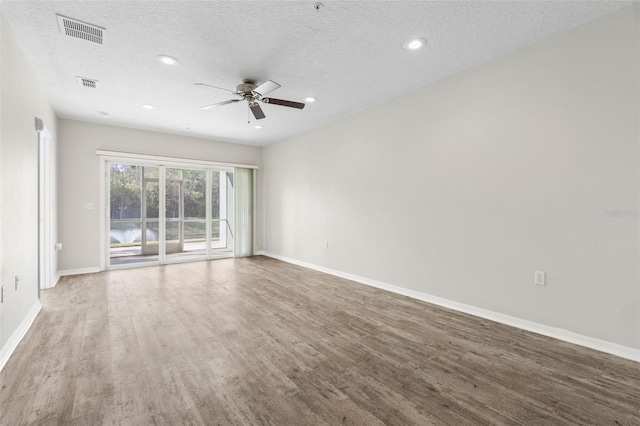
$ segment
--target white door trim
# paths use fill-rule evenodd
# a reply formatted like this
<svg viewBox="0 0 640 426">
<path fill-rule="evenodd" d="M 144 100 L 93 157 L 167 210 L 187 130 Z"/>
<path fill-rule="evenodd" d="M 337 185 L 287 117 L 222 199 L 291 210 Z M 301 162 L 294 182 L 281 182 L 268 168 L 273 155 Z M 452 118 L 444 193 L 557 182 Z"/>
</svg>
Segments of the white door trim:
<svg viewBox="0 0 640 426">
<path fill-rule="evenodd" d="M 52 279 L 53 275 L 52 266 L 55 263 L 53 257 L 55 254 L 52 235 L 52 222 L 53 210 L 52 187 L 51 141 L 52 137 L 51 134 L 41 121 L 35 126 L 38 131 L 38 225 L 38 246 L 39 268 L 38 273 L 39 277 L 38 281 L 40 290 L 52 288 L 55 283 Z"/>
</svg>

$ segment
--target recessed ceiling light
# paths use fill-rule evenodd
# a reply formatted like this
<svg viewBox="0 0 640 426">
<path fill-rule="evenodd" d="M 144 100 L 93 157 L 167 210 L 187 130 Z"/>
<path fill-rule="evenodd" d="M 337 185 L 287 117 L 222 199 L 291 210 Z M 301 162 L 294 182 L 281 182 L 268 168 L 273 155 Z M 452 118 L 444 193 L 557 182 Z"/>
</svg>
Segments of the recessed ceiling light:
<svg viewBox="0 0 640 426">
<path fill-rule="evenodd" d="M 414 38 L 404 43 L 405 50 L 406 49 L 412 51 L 418 50 L 422 48 L 426 43 L 426 39 L 422 38 Z"/>
<path fill-rule="evenodd" d="M 312 103 L 316 101 L 316 98 L 314 97 L 308 97 L 304 100 L 307 102 Z"/>
<path fill-rule="evenodd" d="M 262 126 L 258 125 L 255 125 L 254 128 L 258 129 L 262 129 Z"/>
<path fill-rule="evenodd" d="M 152 105 L 147 104 L 143 104 L 142 107 L 146 109 L 153 109 L 156 108 Z"/>
<path fill-rule="evenodd" d="M 98 114 L 105 117 L 108 117 L 109 114 L 105 112 L 101 111 L 99 111 Z"/>
<path fill-rule="evenodd" d="M 175 65 L 179 63 L 179 61 L 175 58 L 171 56 L 162 54 L 161 55 L 157 55 L 157 60 L 167 65 Z"/>
</svg>

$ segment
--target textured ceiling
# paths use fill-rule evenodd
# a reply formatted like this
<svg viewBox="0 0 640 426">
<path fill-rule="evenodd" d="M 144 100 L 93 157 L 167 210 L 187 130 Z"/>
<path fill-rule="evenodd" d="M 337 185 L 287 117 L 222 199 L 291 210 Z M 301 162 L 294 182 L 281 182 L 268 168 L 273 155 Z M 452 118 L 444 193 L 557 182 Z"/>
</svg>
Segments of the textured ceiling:
<svg viewBox="0 0 640 426">
<path fill-rule="evenodd" d="M 3 1 L 1 5 L 42 82 L 59 117 L 258 145 L 264 145 L 304 132 L 323 123 L 406 92 L 623 7 L 630 2 L 600 1 L 322 1 L 323 7 L 316 12 L 313 1 Z M 262 104 L 267 119 L 260 120 L 261 130 L 247 124 L 247 105 L 243 102 L 203 111 L 198 107 L 232 98 L 231 94 L 205 87 L 194 86 L 195 81 L 232 89 L 245 78 L 276 81 L 283 86 L 269 96 L 303 102 L 308 95 L 319 99 L 302 110 Z M 56 13 L 106 28 L 104 46 L 62 35 L 58 29 Z M 402 44 L 416 35 L 427 39 L 428 45 L 418 52 L 407 52 Z M 155 60 L 158 53 L 177 57 L 181 64 L 168 67 Z M 97 90 L 77 85 L 76 75 L 100 81 Z M 156 106 L 153 110 L 142 109 L 142 103 Z M 108 112 L 108 117 L 99 116 L 98 111 Z"/>
</svg>

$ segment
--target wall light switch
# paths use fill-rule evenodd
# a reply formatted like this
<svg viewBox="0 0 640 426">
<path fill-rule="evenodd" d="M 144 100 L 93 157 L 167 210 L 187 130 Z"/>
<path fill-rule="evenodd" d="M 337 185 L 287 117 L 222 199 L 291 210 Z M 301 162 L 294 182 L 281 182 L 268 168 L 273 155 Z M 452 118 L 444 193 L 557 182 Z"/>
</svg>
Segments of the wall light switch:
<svg viewBox="0 0 640 426">
<path fill-rule="evenodd" d="M 534 283 L 537 285 L 545 286 L 546 284 L 546 273 L 542 271 L 535 271 L 534 276 Z"/>
</svg>

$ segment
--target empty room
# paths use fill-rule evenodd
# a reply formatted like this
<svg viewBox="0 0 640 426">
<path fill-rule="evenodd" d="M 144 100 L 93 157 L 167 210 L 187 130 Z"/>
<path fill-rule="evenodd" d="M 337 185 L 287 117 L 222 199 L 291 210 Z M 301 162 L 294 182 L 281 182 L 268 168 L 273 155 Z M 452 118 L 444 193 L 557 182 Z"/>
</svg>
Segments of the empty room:
<svg viewBox="0 0 640 426">
<path fill-rule="evenodd" d="M 0 425 L 640 425 L 640 3 L 635 1 L 295 1 L 121 1 L 1 0 L 0 13 Z"/>
</svg>

